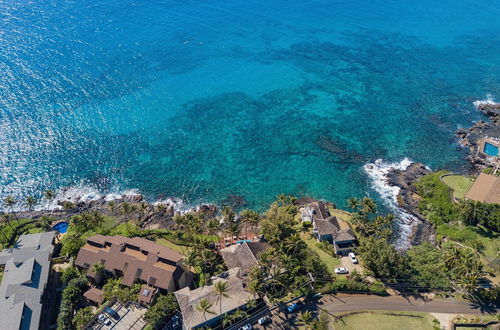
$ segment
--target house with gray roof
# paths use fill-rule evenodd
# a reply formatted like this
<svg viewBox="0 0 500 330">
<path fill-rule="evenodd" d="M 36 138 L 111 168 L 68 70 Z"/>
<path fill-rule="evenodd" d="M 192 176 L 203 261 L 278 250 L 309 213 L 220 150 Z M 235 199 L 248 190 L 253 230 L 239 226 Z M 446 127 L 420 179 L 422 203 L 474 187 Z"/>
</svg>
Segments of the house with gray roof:
<svg viewBox="0 0 500 330">
<path fill-rule="evenodd" d="M 48 302 L 46 289 L 50 274 L 52 253 L 54 249 L 53 243 L 56 232 L 46 232 L 44 233 L 21 235 L 13 248 L 5 249 L 0 252 L 0 265 L 4 265 L 4 273 L 0 287 L 0 307 L 1 323 L 0 328 L 5 329 L 37 330 L 45 327 L 45 317 L 44 310 Z"/>
<path fill-rule="evenodd" d="M 331 215 L 325 204 L 321 202 L 314 202 L 307 205 L 301 213 L 310 215 L 313 226 L 313 233 L 318 241 L 326 241 L 333 244 L 335 252 L 340 255 L 344 255 L 351 252 L 356 243 L 356 239 L 352 230 L 346 222 L 336 217 Z"/>
<path fill-rule="evenodd" d="M 241 244 L 235 244 L 220 250 L 220 254 L 221 254 L 228 268 L 229 269 L 237 267 L 240 268 L 240 272 L 242 276 L 247 275 L 250 270 L 254 267 L 258 265 L 258 257 L 271 246 L 267 243 L 263 242 L 244 242 Z"/>
<path fill-rule="evenodd" d="M 225 314 L 229 314 L 239 309 L 244 309 L 250 300 L 253 299 L 253 295 L 246 290 L 239 268 L 236 267 L 211 278 L 210 283 L 202 287 L 192 290 L 188 286 L 182 289 L 174 292 L 182 314 L 183 320 L 183 329 L 195 329 L 199 328 L 212 327 L 220 323 Z M 215 284 L 220 281 L 227 283 L 227 297 L 221 297 L 220 301 L 214 289 Z M 212 305 L 209 311 L 205 314 L 197 308 L 201 300 L 206 300 Z"/>
</svg>

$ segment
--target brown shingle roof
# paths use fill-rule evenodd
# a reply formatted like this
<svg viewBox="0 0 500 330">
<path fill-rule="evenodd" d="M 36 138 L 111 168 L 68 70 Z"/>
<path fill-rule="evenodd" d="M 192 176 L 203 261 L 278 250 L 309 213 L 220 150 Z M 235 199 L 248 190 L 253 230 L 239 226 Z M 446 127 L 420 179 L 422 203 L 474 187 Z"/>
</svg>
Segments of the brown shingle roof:
<svg viewBox="0 0 500 330">
<path fill-rule="evenodd" d="M 495 176 L 483 173 L 482 172 L 475 181 L 465 196 L 465 198 L 476 201 L 490 203 L 500 203 L 500 177 Z"/>
<path fill-rule="evenodd" d="M 178 265 L 183 256 L 167 247 L 162 246 L 146 239 L 137 237 L 131 238 L 120 236 L 110 236 L 96 235 L 88 238 L 87 242 L 79 251 L 75 265 L 86 268 L 92 265 L 100 262 L 104 264 L 106 270 L 110 271 L 117 270 L 123 273 L 122 285 L 131 286 L 138 279 L 160 288 L 167 290 L 171 288 L 172 280 L 181 276 L 183 269 Z"/>
<path fill-rule="evenodd" d="M 262 242 L 245 242 L 238 245 L 233 245 L 223 249 L 220 252 L 226 264 L 229 269 L 239 267 L 244 275 L 252 268 L 258 264 L 258 256 L 270 247 L 269 244 Z"/>
<path fill-rule="evenodd" d="M 83 294 L 84 297 L 90 301 L 94 302 L 98 304 L 102 304 L 103 303 L 105 299 L 104 295 L 104 291 L 94 287 L 92 287 Z"/>
</svg>

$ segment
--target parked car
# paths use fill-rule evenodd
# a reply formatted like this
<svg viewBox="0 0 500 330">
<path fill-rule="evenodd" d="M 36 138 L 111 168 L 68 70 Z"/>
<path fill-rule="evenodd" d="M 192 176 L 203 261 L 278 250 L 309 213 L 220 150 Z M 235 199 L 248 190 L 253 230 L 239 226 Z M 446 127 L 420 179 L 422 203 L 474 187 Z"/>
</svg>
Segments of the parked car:
<svg viewBox="0 0 500 330">
<path fill-rule="evenodd" d="M 268 316 L 263 316 L 265 317 L 262 317 L 258 319 L 258 323 L 259 325 L 263 325 L 269 323 L 271 320 L 272 319 Z"/>
<path fill-rule="evenodd" d="M 334 268 L 336 269 L 334 270 L 336 274 L 348 274 L 349 272 L 347 268 L 340 267 L 336 267 L 338 268 Z"/>
<path fill-rule="evenodd" d="M 112 323 L 110 319 L 103 314 L 100 314 L 97 319 L 98 319 L 98 322 L 107 326 L 111 325 L 111 323 Z"/>
<path fill-rule="evenodd" d="M 246 324 L 243 326 L 238 329 L 240 330 L 251 330 L 253 329 L 252 325 L 248 323 L 249 324 Z"/>
<path fill-rule="evenodd" d="M 292 313 L 296 311 L 300 308 L 300 304 L 298 303 L 293 303 L 289 305 L 288 306 L 287 308 L 288 312 Z"/>
<path fill-rule="evenodd" d="M 348 255 L 349 258 L 353 264 L 358 264 L 358 259 L 357 259 L 355 254 L 352 252 L 351 251 Z"/>
<path fill-rule="evenodd" d="M 120 318 L 119 314 L 113 309 L 109 307 L 106 307 L 104 310 L 107 314 L 114 318 L 114 319 L 119 320 Z"/>
</svg>

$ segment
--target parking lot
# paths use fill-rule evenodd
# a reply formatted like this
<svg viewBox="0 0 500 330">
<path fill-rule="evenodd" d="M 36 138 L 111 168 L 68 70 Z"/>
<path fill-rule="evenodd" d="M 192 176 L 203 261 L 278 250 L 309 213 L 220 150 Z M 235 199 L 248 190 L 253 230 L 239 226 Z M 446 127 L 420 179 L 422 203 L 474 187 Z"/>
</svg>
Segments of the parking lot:
<svg viewBox="0 0 500 330">
<path fill-rule="evenodd" d="M 107 318 L 103 325 L 103 323 L 94 324 L 90 329 L 99 330 L 111 330 L 109 329 L 118 330 L 128 330 L 133 329 L 139 330 L 143 328 L 146 324 L 143 318 L 142 318 L 147 309 L 141 306 L 131 304 L 124 306 L 117 302 L 110 307 L 116 312 L 115 318 L 104 310 L 101 314 Z"/>
</svg>

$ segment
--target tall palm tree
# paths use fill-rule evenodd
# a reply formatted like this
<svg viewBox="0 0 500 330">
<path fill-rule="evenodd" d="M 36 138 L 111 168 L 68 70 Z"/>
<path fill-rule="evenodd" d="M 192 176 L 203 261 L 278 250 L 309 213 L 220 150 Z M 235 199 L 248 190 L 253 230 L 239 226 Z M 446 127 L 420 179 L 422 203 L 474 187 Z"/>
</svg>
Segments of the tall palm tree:
<svg viewBox="0 0 500 330">
<path fill-rule="evenodd" d="M 227 294 L 228 290 L 227 282 L 222 280 L 215 283 L 214 288 L 215 293 L 218 297 L 219 307 L 219 314 L 222 314 L 222 297 L 228 298 L 230 296 Z"/>
<path fill-rule="evenodd" d="M 36 205 L 37 201 L 33 196 L 28 196 L 25 201 L 26 205 L 27 206 L 29 211 L 32 211 L 33 207 Z"/>
<path fill-rule="evenodd" d="M 221 210 L 221 213 L 225 222 L 233 222 L 235 217 L 235 213 L 231 207 L 227 206 L 223 206 Z"/>
<path fill-rule="evenodd" d="M 312 327 L 313 321 L 313 317 L 311 311 L 307 310 L 303 312 L 300 312 L 298 316 L 299 324 L 303 325 L 305 329 L 311 329 Z"/>
<path fill-rule="evenodd" d="M 209 309 L 214 305 L 206 299 L 202 299 L 198 304 L 196 307 L 197 310 L 203 313 L 203 317 L 205 322 L 207 320 L 206 315 L 207 313 L 211 314 L 215 314 L 214 312 Z"/>
<path fill-rule="evenodd" d="M 52 190 L 48 189 L 49 190 L 45 190 L 43 194 L 45 198 L 46 199 L 50 202 L 48 203 L 52 203 L 52 202 L 55 198 L 56 197 L 56 193 Z"/>
<path fill-rule="evenodd" d="M 349 198 L 347 201 L 348 207 L 354 210 L 358 207 L 359 203 L 359 200 L 358 199 L 353 197 L 354 198 Z"/>
<path fill-rule="evenodd" d="M 476 225 L 478 222 L 478 218 L 479 206 L 477 201 L 464 201 L 460 206 L 460 210 L 462 217 L 462 219 L 465 225 L 472 226 Z"/>
<path fill-rule="evenodd" d="M 9 212 L 11 213 L 13 211 L 13 207 L 17 204 L 17 200 L 12 196 L 8 196 L 4 198 L 4 203 L 10 210 Z"/>
<path fill-rule="evenodd" d="M 445 264 L 448 268 L 448 269 L 452 269 L 460 265 L 463 255 L 462 251 L 459 247 L 455 246 L 452 246 L 445 250 L 445 251 L 443 256 Z"/>
<path fill-rule="evenodd" d="M 361 201 L 361 211 L 365 214 L 375 213 L 377 209 L 377 207 L 375 202 L 373 199 L 366 197 L 364 197 Z"/>
<path fill-rule="evenodd" d="M 11 223 L 12 217 L 12 215 L 8 213 L 4 213 L 3 212 L 2 217 L 5 221 L 10 226 L 13 231 L 14 229 Z"/>
</svg>

